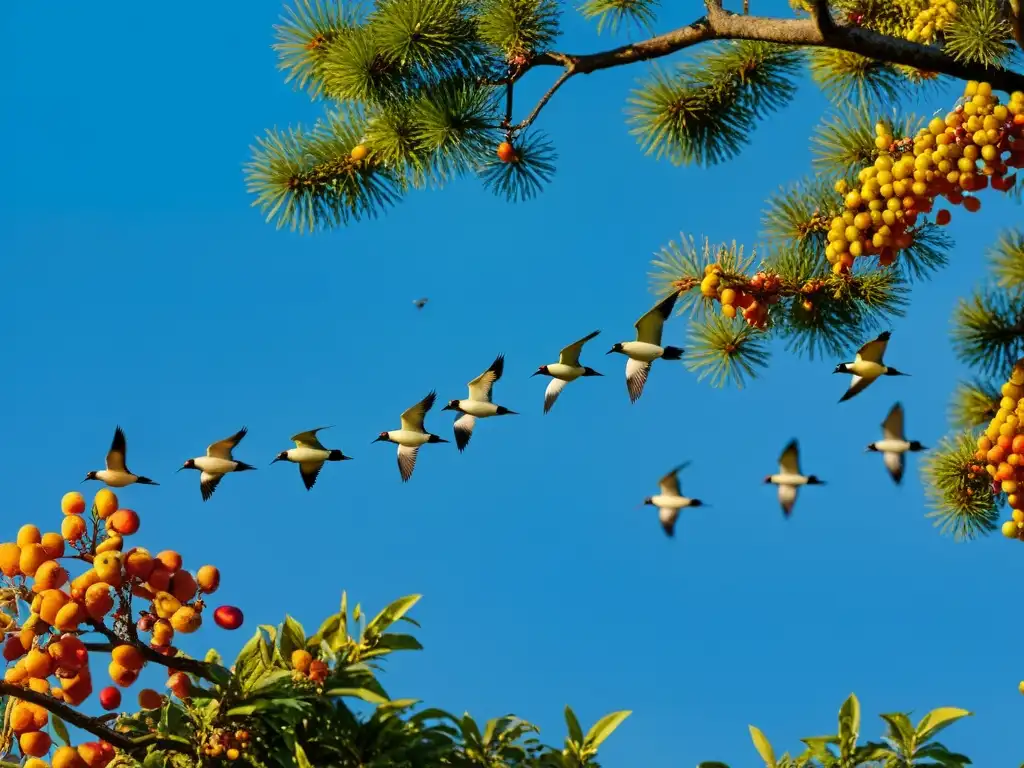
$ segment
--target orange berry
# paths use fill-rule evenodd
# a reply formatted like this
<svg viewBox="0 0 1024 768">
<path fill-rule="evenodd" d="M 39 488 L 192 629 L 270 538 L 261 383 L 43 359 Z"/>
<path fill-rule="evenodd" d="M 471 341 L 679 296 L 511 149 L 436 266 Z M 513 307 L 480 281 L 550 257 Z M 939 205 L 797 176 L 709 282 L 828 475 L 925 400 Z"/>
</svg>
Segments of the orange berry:
<svg viewBox="0 0 1024 768">
<path fill-rule="evenodd" d="M 94 497 L 93 504 L 96 510 L 97 516 L 101 519 L 105 519 L 111 516 L 118 508 L 118 500 L 116 494 L 112 491 L 106 488 L 101 488 Z"/>
<path fill-rule="evenodd" d="M 59 611 L 70 602 L 70 596 L 61 590 L 57 589 L 49 589 L 40 593 L 41 601 L 39 612 L 40 618 L 48 624 L 54 624 Z"/>
<path fill-rule="evenodd" d="M 52 659 L 49 654 L 42 651 L 37 648 L 33 648 L 28 653 L 25 659 L 25 669 L 29 677 L 42 678 L 47 678 L 52 674 L 54 665 Z"/>
<path fill-rule="evenodd" d="M 936 213 L 935 223 L 941 226 L 949 224 L 951 220 L 951 212 L 947 209 L 942 209 Z"/>
<path fill-rule="evenodd" d="M 61 508 L 64 515 L 79 515 L 83 514 L 86 508 L 85 500 L 82 494 L 78 492 L 68 492 L 62 497 L 61 504 Z"/>
<path fill-rule="evenodd" d="M 131 686 L 138 678 L 139 672 L 135 670 L 129 670 L 112 660 L 108 665 L 108 673 L 111 679 L 116 685 L 126 688 Z"/>
<path fill-rule="evenodd" d="M 216 591 L 219 585 L 220 577 L 219 570 L 215 567 L 211 565 L 204 565 L 197 571 L 196 580 L 199 588 L 203 593 L 210 594 Z"/>
<path fill-rule="evenodd" d="M 50 589 L 58 589 L 64 586 L 68 580 L 68 572 L 54 560 L 48 560 L 39 566 L 35 575 L 35 581 L 33 585 L 33 590 L 40 593 Z"/>
<path fill-rule="evenodd" d="M 78 752 L 74 747 L 66 746 L 60 746 L 54 753 L 52 757 L 52 768 L 85 768 L 85 764 Z"/>
<path fill-rule="evenodd" d="M 113 759 L 113 754 L 108 754 L 107 750 L 103 747 L 104 742 L 85 742 L 78 746 L 78 754 L 81 759 L 88 768 L 103 768 Z"/>
<path fill-rule="evenodd" d="M 202 617 L 191 606 L 180 606 L 170 618 L 170 622 L 173 629 L 177 632 L 184 634 L 189 634 L 196 631 L 202 625 Z"/>
<path fill-rule="evenodd" d="M 21 548 L 15 543 L 10 542 L 0 544 L 0 570 L 7 577 L 14 577 L 20 573 L 20 562 Z"/>
<path fill-rule="evenodd" d="M 87 524 L 83 518 L 79 516 L 69 516 L 62 521 L 61 528 L 61 534 L 65 540 L 72 543 L 79 541 L 86 532 L 87 528 Z"/>
<path fill-rule="evenodd" d="M 88 666 L 83 666 L 73 677 L 67 678 L 60 678 L 62 688 L 64 692 L 64 696 L 66 701 L 73 706 L 77 706 L 83 702 L 93 691 L 91 676 Z"/>
<path fill-rule="evenodd" d="M 156 560 L 160 561 L 172 575 L 182 567 L 182 558 L 180 554 L 172 550 L 164 550 L 156 555 Z"/>
<path fill-rule="evenodd" d="M 497 155 L 500 160 L 505 163 L 513 162 L 516 157 L 516 153 L 512 144 L 508 142 L 501 142 L 497 148 Z"/>
<path fill-rule="evenodd" d="M 40 731 L 23 733 L 19 738 L 19 744 L 22 754 L 28 756 L 41 758 L 47 754 L 52 744 L 52 740 L 48 733 Z"/>
<path fill-rule="evenodd" d="M 195 596 L 197 589 L 197 584 L 192 574 L 185 570 L 179 570 L 172 576 L 170 584 L 170 592 L 181 602 L 187 602 Z"/>
<path fill-rule="evenodd" d="M 108 531 L 107 538 L 102 541 L 96 548 L 96 552 L 100 553 L 112 551 L 120 551 L 123 547 L 123 539 L 120 534 L 112 531 Z"/>
<path fill-rule="evenodd" d="M 97 582 L 87 589 L 85 595 L 85 606 L 88 613 L 93 619 L 99 621 L 103 619 L 113 606 L 113 599 L 110 585 L 104 582 Z"/>
<path fill-rule="evenodd" d="M 148 579 L 153 569 L 155 562 L 148 550 L 140 547 L 135 547 L 124 554 L 122 560 L 125 571 L 130 577 L 143 581 Z"/>
<path fill-rule="evenodd" d="M 140 521 L 138 514 L 130 509 L 118 509 L 110 518 L 110 525 L 112 529 L 123 536 L 131 535 L 139 531 Z"/>
<path fill-rule="evenodd" d="M 52 624 L 58 630 L 64 632 L 76 631 L 81 623 L 85 621 L 87 617 L 87 612 L 81 604 L 76 602 L 69 602 L 59 609 Z"/>
<path fill-rule="evenodd" d="M 176 696 L 180 699 L 188 698 L 191 694 L 192 686 L 191 680 L 186 673 L 178 671 L 170 675 L 167 682 L 167 686 L 172 692 Z"/>
<path fill-rule="evenodd" d="M 107 551 L 96 555 L 93 562 L 93 568 L 99 580 L 105 582 L 116 589 L 122 582 L 121 552 Z"/>
<path fill-rule="evenodd" d="M 174 631 L 169 622 L 165 619 L 159 619 L 153 624 L 152 635 L 152 646 L 165 647 L 170 645 L 174 635 Z"/>
<path fill-rule="evenodd" d="M 112 660 L 128 670 L 135 671 L 141 670 L 144 664 L 144 658 L 142 654 L 136 647 L 126 644 L 121 644 L 112 649 L 111 654 Z"/>
<path fill-rule="evenodd" d="M 48 693 L 50 690 L 50 686 L 46 678 L 36 678 L 32 677 L 27 680 L 29 689 L 38 693 Z"/>
<path fill-rule="evenodd" d="M 46 551 L 50 559 L 56 559 L 64 556 L 65 546 L 64 539 L 60 533 L 53 532 L 43 533 L 40 543 Z"/>
<path fill-rule="evenodd" d="M 363 144 L 358 144 L 350 151 L 350 159 L 355 162 L 361 162 L 369 153 L 369 149 Z"/>
<path fill-rule="evenodd" d="M 142 709 L 151 710 L 160 708 L 163 704 L 164 698 L 160 693 L 152 689 L 146 688 L 139 691 L 138 698 L 139 705 Z"/>
<path fill-rule="evenodd" d="M 30 524 L 25 524 L 19 530 L 17 536 L 17 544 L 24 549 L 28 544 L 39 544 L 41 541 L 41 533 L 38 527 Z"/>
<path fill-rule="evenodd" d="M 14 733 L 19 734 L 30 731 L 36 730 L 34 713 L 32 711 L 32 706 L 29 702 L 19 701 L 14 707 L 11 713 L 10 720 L 10 726 Z"/>
<path fill-rule="evenodd" d="M 108 686 L 100 691 L 99 696 L 99 700 L 101 707 L 105 710 L 110 711 L 116 709 L 121 704 L 121 693 L 116 687 Z"/>
<path fill-rule="evenodd" d="M 160 560 L 154 560 L 153 567 L 146 583 L 153 592 L 168 591 L 170 584 L 171 572 Z"/>
<path fill-rule="evenodd" d="M 307 651 L 303 649 L 296 649 L 291 655 L 291 664 L 293 668 L 303 674 L 307 674 L 313 659 L 311 654 Z"/>
<path fill-rule="evenodd" d="M 19 563 L 19 568 L 23 574 L 30 577 L 34 576 L 38 568 L 49 559 L 48 555 L 40 543 L 29 543 L 22 547 Z"/>
</svg>

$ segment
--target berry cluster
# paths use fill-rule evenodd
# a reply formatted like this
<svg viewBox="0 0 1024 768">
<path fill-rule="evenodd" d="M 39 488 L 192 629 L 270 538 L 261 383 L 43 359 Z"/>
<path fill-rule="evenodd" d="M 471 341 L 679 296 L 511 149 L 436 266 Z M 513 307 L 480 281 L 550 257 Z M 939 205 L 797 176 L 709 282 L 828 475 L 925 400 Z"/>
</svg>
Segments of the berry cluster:
<svg viewBox="0 0 1024 768">
<path fill-rule="evenodd" d="M 1013 516 L 1002 524 L 1001 531 L 1008 538 L 1024 541 L 1024 494 L 1019 494 L 1019 489 L 1024 483 L 1024 358 L 1014 366 L 1009 380 L 1003 385 L 999 410 L 977 442 L 976 461 L 985 462 L 985 471 L 991 476 L 999 491 L 1006 494 Z"/>
<path fill-rule="evenodd" d="M 914 19 L 912 27 L 905 36 L 907 40 L 927 45 L 933 43 L 938 36 L 953 19 L 957 11 L 957 4 L 951 0 L 928 0 L 927 6 L 918 12 Z"/>
<path fill-rule="evenodd" d="M 720 302 L 722 306 L 722 314 L 731 319 L 739 312 L 748 325 L 762 330 L 767 326 L 768 312 L 768 305 L 776 303 L 781 299 L 782 280 L 776 275 L 764 272 L 758 272 L 749 280 L 744 277 L 726 276 L 720 264 L 713 263 L 706 266 L 705 275 L 700 284 L 700 289 L 703 296 Z"/>
<path fill-rule="evenodd" d="M 835 189 L 845 196 L 845 211 L 833 218 L 827 237 L 826 255 L 836 274 L 848 272 L 857 257 L 877 255 L 881 267 L 894 263 L 898 251 L 913 244 L 918 215 L 929 213 L 938 197 L 974 213 L 980 209 L 980 200 L 972 194 L 988 187 L 1006 192 L 1017 182 L 1011 168 L 1024 167 L 1024 92 L 1014 92 L 1006 105 L 1000 104 L 988 83 L 971 82 L 965 88 L 965 101 L 943 119 L 936 117 L 912 139 L 896 141 L 885 123 L 876 125 L 876 144 L 879 154 L 873 165 L 862 170 L 858 177 L 859 186 L 851 190 L 845 181 L 838 182 Z M 947 224 L 951 218 L 949 210 L 941 210 L 936 216 L 936 224 Z"/>
<path fill-rule="evenodd" d="M 293 677 L 296 681 L 307 680 L 319 686 L 326 680 L 329 670 L 327 664 L 321 660 L 315 658 L 307 651 L 303 649 L 298 649 L 292 652 L 290 661 L 294 671 Z"/>
<path fill-rule="evenodd" d="M 250 740 L 250 733 L 245 730 L 231 730 L 220 728 L 212 732 L 202 747 L 203 754 L 213 757 L 223 757 L 231 761 L 237 760 L 249 746 Z"/>
</svg>

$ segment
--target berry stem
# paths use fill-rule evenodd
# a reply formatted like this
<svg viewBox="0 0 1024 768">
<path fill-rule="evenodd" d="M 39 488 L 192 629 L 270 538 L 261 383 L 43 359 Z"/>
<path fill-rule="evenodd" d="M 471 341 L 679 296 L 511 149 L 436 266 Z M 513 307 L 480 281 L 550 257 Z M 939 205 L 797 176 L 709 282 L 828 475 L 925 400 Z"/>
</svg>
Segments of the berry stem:
<svg viewBox="0 0 1024 768">
<path fill-rule="evenodd" d="M 164 656 L 141 642 L 132 642 L 120 637 L 102 622 L 91 621 L 87 623 L 94 631 L 107 637 L 112 645 L 130 644 L 137 648 L 146 661 L 152 662 L 177 671 L 182 671 L 213 683 L 217 681 L 210 671 L 209 665 L 201 661 L 180 656 Z"/>
</svg>

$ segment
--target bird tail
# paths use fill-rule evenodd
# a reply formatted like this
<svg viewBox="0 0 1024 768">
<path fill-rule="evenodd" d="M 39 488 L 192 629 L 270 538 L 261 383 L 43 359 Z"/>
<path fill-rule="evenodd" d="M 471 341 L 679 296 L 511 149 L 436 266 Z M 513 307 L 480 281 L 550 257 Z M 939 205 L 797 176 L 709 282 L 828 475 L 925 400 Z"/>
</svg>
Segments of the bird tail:
<svg viewBox="0 0 1024 768">
<path fill-rule="evenodd" d="M 146 485 L 153 485 L 155 486 L 160 484 L 149 478 L 141 476 L 137 476 L 136 483 Z"/>
<path fill-rule="evenodd" d="M 665 346 L 662 358 L 671 361 L 680 360 L 685 350 L 682 348 L 671 346 Z"/>
<path fill-rule="evenodd" d="M 254 466 L 240 461 L 236 461 L 237 466 L 234 471 L 239 471 L 254 470 L 257 468 Z"/>
</svg>

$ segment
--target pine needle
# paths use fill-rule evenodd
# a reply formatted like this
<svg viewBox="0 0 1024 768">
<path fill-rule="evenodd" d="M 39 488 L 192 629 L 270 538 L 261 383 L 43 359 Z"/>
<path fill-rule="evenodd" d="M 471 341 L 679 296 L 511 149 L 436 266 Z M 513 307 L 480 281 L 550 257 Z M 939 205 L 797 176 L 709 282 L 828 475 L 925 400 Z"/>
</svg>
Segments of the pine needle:
<svg viewBox="0 0 1024 768">
<path fill-rule="evenodd" d="M 312 98 L 318 98 L 324 91 L 321 67 L 329 49 L 336 41 L 352 31 L 359 23 L 364 14 L 358 4 L 351 6 L 339 0 L 294 0 L 294 7 L 286 7 L 281 24 L 275 26 L 277 41 L 272 47 L 280 57 L 278 68 L 286 72 L 285 83 L 294 81 L 297 88 L 308 88 Z"/>
<path fill-rule="evenodd" d="M 623 26 L 634 25 L 641 31 L 653 32 L 657 9 L 660 5 L 659 0 L 585 0 L 578 10 L 587 19 L 597 19 L 596 30 L 599 35 L 606 30 L 614 34 Z"/>
<path fill-rule="evenodd" d="M 826 48 L 814 48 L 809 52 L 811 77 L 835 105 L 877 105 L 896 101 L 909 93 L 909 82 L 893 65 L 846 51 Z"/>
<path fill-rule="evenodd" d="M 954 312 L 953 320 L 952 343 L 956 354 L 962 362 L 987 376 L 996 377 L 1011 369 L 1014 364 L 1024 353 L 1024 291 L 987 288 L 976 291 L 972 297 L 960 300 Z"/>
<path fill-rule="evenodd" d="M 484 52 L 475 34 L 475 24 L 470 14 L 471 4 L 466 0 L 401 0 L 401 2 L 378 3 L 369 25 L 373 32 L 378 51 L 386 61 L 393 62 L 403 69 L 414 68 L 424 73 L 430 73 L 443 78 L 462 72 L 472 67 L 474 61 Z"/>
<path fill-rule="evenodd" d="M 941 227 L 933 223 L 925 222 L 913 228 L 913 241 L 910 246 L 899 251 L 898 259 L 895 263 L 905 278 L 909 281 L 924 279 L 948 264 L 949 258 L 948 254 L 955 243 Z"/>
<path fill-rule="evenodd" d="M 820 171 L 837 178 L 854 178 L 864 167 L 872 164 L 880 153 L 875 144 L 875 124 L 882 118 L 877 107 L 869 104 L 862 104 L 856 108 L 848 107 L 823 120 L 811 140 L 814 166 Z M 885 119 L 895 140 L 913 136 L 923 124 L 922 120 L 913 115 L 908 115 L 899 120 Z"/>
<path fill-rule="evenodd" d="M 481 0 L 477 20 L 477 32 L 481 40 L 503 53 L 507 61 L 518 55 L 526 56 L 550 48 L 559 35 L 561 10 L 557 0 Z"/>
<path fill-rule="evenodd" d="M 690 325 L 690 337 L 686 359 L 688 369 L 698 374 L 698 382 L 710 377 L 712 386 L 719 388 L 731 380 L 737 387 L 742 389 L 747 378 L 756 378 L 758 369 L 766 369 L 770 356 L 767 346 L 768 334 L 755 329 L 738 319 L 729 320 L 720 315 L 711 315 L 702 323 L 693 321 Z"/>
<path fill-rule="evenodd" d="M 988 424 L 998 411 L 1002 393 L 991 382 L 978 378 L 970 382 L 959 382 L 954 392 L 948 411 L 949 420 L 954 428 L 962 430 L 972 430 Z"/>
<path fill-rule="evenodd" d="M 956 541 L 969 541 L 995 530 L 999 517 L 997 497 L 993 494 L 991 479 L 984 471 L 977 473 L 971 472 L 970 465 L 976 465 L 974 454 L 976 447 L 974 435 L 967 431 L 953 437 L 943 438 L 938 446 L 928 453 L 920 464 L 921 481 L 932 510 L 926 515 L 944 535 L 951 534 Z"/>
<path fill-rule="evenodd" d="M 768 206 L 762 215 L 762 234 L 772 248 L 784 249 L 795 248 L 825 265 L 826 261 L 824 255 L 831 219 L 841 212 L 841 201 L 830 178 L 818 176 L 812 179 L 804 179 L 778 191 L 767 200 Z"/>
<path fill-rule="evenodd" d="M 1013 229 L 1002 231 L 996 243 L 989 249 L 988 258 L 998 286 L 1002 288 L 1013 290 L 1024 290 L 1024 230 Z"/>
<path fill-rule="evenodd" d="M 959 61 L 987 66 L 997 66 L 1005 62 L 1014 54 L 1015 50 L 1011 27 L 1007 19 L 1003 0 L 959 0 L 956 13 L 944 30 L 944 51 Z"/>
<path fill-rule="evenodd" d="M 557 154 L 552 144 L 544 134 L 538 131 L 531 131 L 518 135 L 515 145 L 517 161 L 506 163 L 490 155 L 480 168 L 479 174 L 485 187 L 512 202 L 523 202 L 536 197 L 554 175 Z"/>
<path fill-rule="evenodd" d="M 730 244 L 723 243 L 714 245 L 704 236 L 698 248 L 692 236 L 684 236 L 681 232 L 679 244 L 673 241 L 662 247 L 651 264 L 653 271 L 648 273 L 651 293 L 662 297 L 670 292 L 685 289 L 676 301 L 676 315 L 688 314 L 697 320 L 703 319 L 714 304 L 712 300 L 702 295 L 699 290 L 693 290 L 705 275 L 705 267 L 716 262 L 722 269 L 723 277 L 741 277 L 746 278 L 757 256 L 753 249 L 748 256 L 743 246 L 734 241 Z"/>
</svg>

